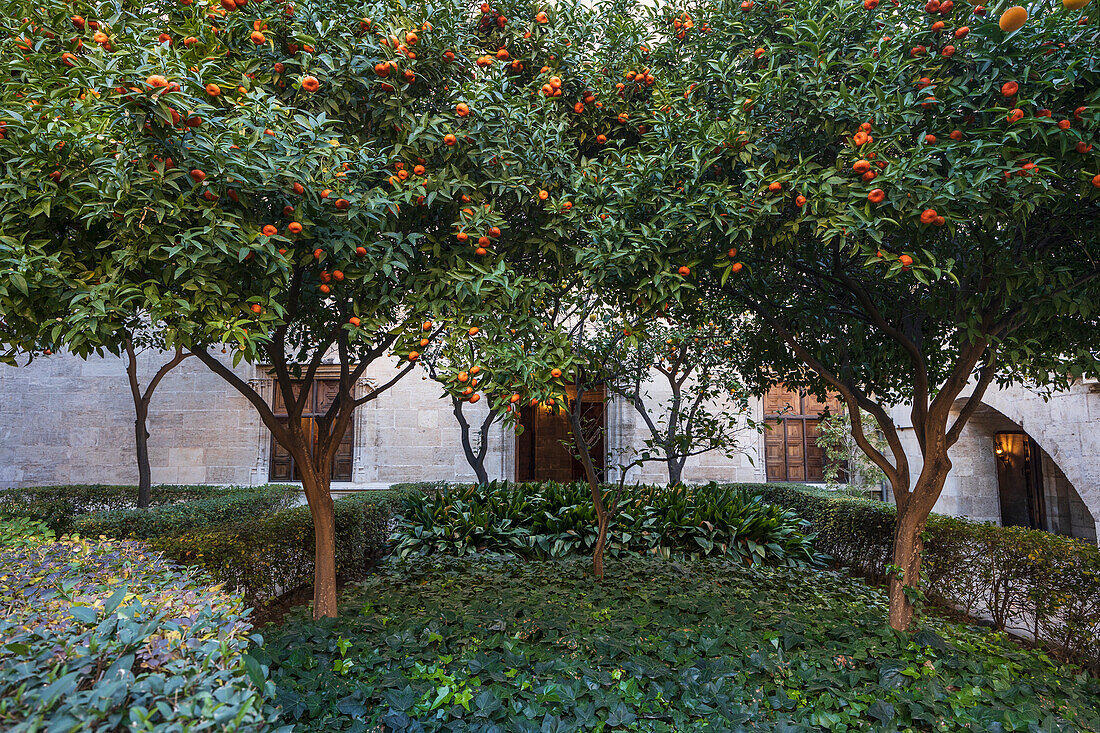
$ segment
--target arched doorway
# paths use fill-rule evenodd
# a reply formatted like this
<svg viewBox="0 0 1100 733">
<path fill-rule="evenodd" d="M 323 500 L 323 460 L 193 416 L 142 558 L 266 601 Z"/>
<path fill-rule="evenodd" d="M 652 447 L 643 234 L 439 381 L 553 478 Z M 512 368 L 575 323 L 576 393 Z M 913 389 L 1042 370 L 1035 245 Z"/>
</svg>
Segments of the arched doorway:
<svg viewBox="0 0 1100 733">
<path fill-rule="evenodd" d="M 956 447 L 952 449 L 954 481 L 953 513 L 996 521 L 1005 526 L 1024 526 L 1096 542 L 1096 522 L 1094 516 L 1063 469 L 1037 437 L 999 410 L 983 402 L 973 415 Z"/>
<path fill-rule="evenodd" d="M 1038 529 L 1046 529 L 1048 525 L 1042 466 L 1043 462 L 1042 449 L 1025 432 L 999 432 L 994 435 L 994 453 L 996 457 L 998 490 L 1002 526 L 1017 526 Z"/>
</svg>

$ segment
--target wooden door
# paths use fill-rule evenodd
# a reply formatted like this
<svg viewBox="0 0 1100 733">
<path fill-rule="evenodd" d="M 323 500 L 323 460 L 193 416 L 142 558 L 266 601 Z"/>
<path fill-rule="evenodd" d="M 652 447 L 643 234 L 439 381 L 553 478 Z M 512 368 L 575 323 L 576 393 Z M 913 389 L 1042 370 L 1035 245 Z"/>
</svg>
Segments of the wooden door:
<svg viewBox="0 0 1100 733">
<path fill-rule="evenodd" d="M 324 416 L 339 392 L 339 381 L 335 379 L 317 379 L 306 398 L 301 417 L 302 428 L 315 454 L 317 449 L 318 431 L 317 419 Z M 301 481 L 301 474 L 292 456 L 272 438 L 269 476 L 271 481 Z M 351 481 L 354 443 L 353 426 L 349 425 L 338 447 L 332 468 L 331 481 Z M 286 404 L 276 383 L 273 411 L 285 425 Z M 296 399 L 300 392 L 302 383 L 294 382 L 292 387 Z"/>
<path fill-rule="evenodd" d="M 583 464 L 574 456 L 574 444 L 571 427 L 567 413 L 549 406 L 542 405 L 522 407 L 520 419 L 523 430 L 516 437 L 516 481 L 572 481 L 585 479 Z M 605 472 L 605 391 L 600 388 L 586 392 L 583 400 L 581 417 L 586 439 L 590 442 L 590 453 L 601 481 Z M 575 390 L 570 389 L 569 400 L 575 399 Z"/>
</svg>

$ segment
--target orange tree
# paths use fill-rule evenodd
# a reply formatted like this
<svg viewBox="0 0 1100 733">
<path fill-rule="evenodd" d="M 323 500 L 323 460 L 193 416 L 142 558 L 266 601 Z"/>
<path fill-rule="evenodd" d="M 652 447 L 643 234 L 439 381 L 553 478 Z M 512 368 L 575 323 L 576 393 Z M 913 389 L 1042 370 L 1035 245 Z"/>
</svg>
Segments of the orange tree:
<svg viewBox="0 0 1100 733">
<path fill-rule="evenodd" d="M 680 483 L 684 467 L 690 458 L 713 452 L 732 457 L 746 450 L 740 439 L 760 429 L 751 415 L 748 392 L 743 387 L 738 369 L 741 362 L 736 353 L 741 347 L 739 335 L 740 318 L 728 312 L 717 314 L 713 304 L 692 300 L 685 304 L 675 303 L 657 318 L 647 319 L 643 338 L 623 340 L 606 361 L 620 365 L 618 375 L 607 382 L 608 390 L 624 399 L 639 415 L 648 434 L 642 445 L 632 448 L 633 459 L 627 466 L 657 461 L 666 464 L 670 486 Z"/>
<path fill-rule="evenodd" d="M 915 3 L 742 0 L 654 7 L 653 74 L 681 80 L 650 131 L 632 150 L 611 152 L 577 194 L 577 226 L 586 226 L 598 212 L 612 212 L 606 227 L 592 228 L 591 259 L 604 263 L 610 278 L 624 283 L 665 282 L 679 273 L 711 303 L 751 313 L 741 363 L 759 390 L 774 382 L 840 393 L 852 418 L 853 437 L 890 480 L 898 507 L 889 623 L 900 630 L 909 626 L 919 585 L 920 535 L 952 464 L 949 453 L 990 384 L 1026 381 L 1058 387 L 1098 367 L 1100 285 L 1100 49 L 1095 3 L 1045 4 L 1017 31 L 993 10 L 962 0 Z M 889 448 L 879 452 L 865 436 L 862 414 L 872 415 Z M 911 426 L 922 461 L 911 467 L 901 430 Z M 912 405 L 904 424 L 897 423 L 895 405 Z"/>
<path fill-rule="evenodd" d="M 559 215 L 571 205 L 559 193 L 607 120 L 594 94 L 625 48 L 616 39 L 630 21 L 560 4 L 549 10 L 527 2 L 414 6 L 387 0 L 376 3 L 161 0 L 124 7 L 81 2 L 2 0 L 0 46 L 6 65 L 0 88 L 0 331 L 9 361 L 21 351 L 66 349 L 82 356 L 120 343 L 117 310 L 174 326 L 165 344 L 185 347 L 247 398 L 298 468 L 313 517 L 316 544 L 315 615 L 335 615 L 334 518 L 329 484 L 334 455 L 357 407 L 380 396 L 411 369 L 438 326 L 422 327 L 437 311 L 500 330 L 530 297 L 529 273 L 572 262 Z M 312 441 L 297 418 L 324 362 L 338 364 L 339 390 Z M 235 366 L 243 359 L 274 378 L 289 414 L 282 419 Z M 372 364 L 383 375 L 363 394 L 354 387 Z"/>
<path fill-rule="evenodd" d="M 460 443 L 465 457 L 480 484 L 489 480 L 485 465 L 490 429 L 497 424 L 516 425 L 520 407 L 532 400 L 550 397 L 554 389 L 546 374 L 549 370 L 544 364 L 557 361 L 554 341 L 539 338 L 540 323 L 532 320 L 532 311 L 515 309 L 505 325 L 498 322 L 499 312 L 487 321 L 472 321 L 463 314 L 444 316 L 436 338 L 424 341 L 424 349 L 418 360 L 429 376 L 443 388 L 444 398 L 451 401 L 453 413 L 460 429 Z M 539 283 L 529 282 L 529 292 L 541 291 Z M 478 416 L 472 425 L 471 412 Z M 470 407 L 480 402 L 477 408 Z"/>
</svg>

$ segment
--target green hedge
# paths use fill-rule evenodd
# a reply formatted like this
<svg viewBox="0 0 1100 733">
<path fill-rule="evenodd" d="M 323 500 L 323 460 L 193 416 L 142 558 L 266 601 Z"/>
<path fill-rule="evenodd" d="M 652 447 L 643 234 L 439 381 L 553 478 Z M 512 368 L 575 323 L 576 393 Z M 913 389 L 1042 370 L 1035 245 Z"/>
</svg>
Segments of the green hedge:
<svg viewBox="0 0 1100 733">
<path fill-rule="evenodd" d="M 200 568 L 215 581 L 240 592 L 251 606 L 262 606 L 313 581 L 314 544 L 311 514 L 308 506 L 294 506 L 301 490 L 293 486 L 272 485 L 250 488 L 188 487 L 154 487 L 154 505 L 147 509 L 133 509 L 136 494 L 132 487 L 80 486 L 10 490 L 0 516 L 42 523 L 59 534 L 73 533 L 92 538 L 137 539 L 176 563 Z M 406 491 L 359 492 L 335 502 L 337 571 L 346 579 L 363 573 L 382 552 L 394 524 L 394 513 Z"/>
<path fill-rule="evenodd" d="M 499 553 L 534 558 L 563 557 L 572 554 L 592 554 L 597 538 L 597 521 L 588 484 L 550 482 L 518 484 L 495 482 L 483 485 L 448 485 L 425 496 L 423 484 L 415 487 L 419 492 L 405 500 L 394 540 L 398 556 L 414 555 Z M 811 538 L 804 531 L 807 524 L 791 512 L 763 501 L 755 493 L 711 484 L 697 487 L 630 487 L 625 491 L 620 511 L 612 518 L 608 530 L 606 551 L 612 558 L 646 554 L 695 557 L 732 556 L 745 562 L 799 565 L 821 563 Z M 605 494 L 613 489 L 605 485 Z"/>
<path fill-rule="evenodd" d="M 996 629 L 1027 633 L 1056 652 L 1100 674 L 1100 548 L 1088 542 L 1031 529 L 998 526 L 955 517 L 932 514 L 924 534 L 923 568 L 927 598 L 975 617 L 989 617 Z M 768 500 L 793 509 L 810 523 L 818 538 L 818 547 L 863 576 L 879 582 L 885 581 L 885 567 L 891 560 L 896 508 L 886 503 L 834 494 L 827 491 L 793 484 L 755 485 Z"/>
<path fill-rule="evenodd" d="M 314 568 L 314 535 L 311 514 L 308 506 L 299 506 L 272 514 L 239 520 L 228 524 L 212 525 L 181 533 L 146 537 L 146 543 L 176 562 L 201 568 L 216 581 L 240 592 L 251 605 L 264 606 L 288 592 L 312 583 Z M 370 491 L 351 495 L 335 501 L 336 572 L 345 579 L 359 577 L 370 567 L 372 560 L 382 554 L 393 525 L 394 512 L 405 493 L 400 491 Z"/>
<path fill-rule="evenodd" d="M 274 710 L 266 701 L 275 693 L 265 668 L 246 654 L 250 645 L 263 640 L 250 634 L 251 625 L 241 600 L 214 589 L 196 572 L 175 567 L 137 542 L 113 540 L 89 541 L 69 536 L 58 540 L 40 523 L 25 519 L 9 523 L 1 520 L 0 572 L 0 729 L 16 731 L 189 731 L 270 730 L 275 720 Z"/>
<path fill-rule="evenodd" d="M 123 510 L 136 508 L 138 490 L 136 486 L 96 485 L 61 485 L 53 486 L 0 490 L 0 519 L 23 517 L 44 522 L 57 534 L 67 534 L 73 532 L 73 523 L 78 516 L 94 512 Z M 188 502 L 221 494 L 229 490 L 221 487 L 194 485 L 154 485 L 152 489 L 152 506 L 159 506 Z"/>
<path fill-rule="evenodd" d="M 267 516 L 289 508 L 297 502 L 301 489 L 291 486 L 270 485 L 258 487 L 221 490 L 189 501 L 140 509 L 117 509 L 89 514 L 76 518 L 72 523 L 72 530 L 85 537 L 107 536 L 117 538 L 144 539 L 199 530 L 206 527 L 245 521 Z"/>
</svg>

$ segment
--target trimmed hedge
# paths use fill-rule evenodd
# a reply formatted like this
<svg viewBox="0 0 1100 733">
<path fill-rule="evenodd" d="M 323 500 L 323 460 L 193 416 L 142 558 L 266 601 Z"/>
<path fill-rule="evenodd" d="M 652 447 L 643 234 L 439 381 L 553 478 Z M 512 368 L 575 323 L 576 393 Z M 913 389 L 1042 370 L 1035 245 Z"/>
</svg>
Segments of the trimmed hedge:
<svg viewBox="0 0 1100 733">
<path fill-rule="evenodd" d="M 269 485 L 257 487 L 221 490 L 194 500 L 140 509 L 117 509 L 89 514 L 76 518 L 72 524 L 73 531 L 85 537 L 105 536 L 114 538 L 143 539 L 200 530 L 207 527 L 250 520 L 271 515 L 290 508 L 296 503 L 301 490 L 292 486 Z"/>
<path fill-rule="evenodd" d="M 7 501 L 1 504 L 0 517 L 20 518 L 22 529 L 40 522 L 59 534 L 143 541 L 145 546 L 163 553 L 166 558 L 183 565 L 201 568 L 211 579 L 241 593 L 250 606 L 262 606 L 312 582 L 314 567 L 314 534 L 309 507 L 295 505 L 301 490 L 295 486 L 272 485 L 248 488 L 190 487 L 154 487 L 154 507 L 135 509 L 136 492 L 132 487 L 94 486 L 53 487 L 6 491 Z M 337 572 L 346 579 L 363 574 L 375 558 L 381 555 L 394 525 L 394 515 L 406 491 L 391 490 L 356 493 L 335 502 Z M 103 510 L 87 514 L 78 513 L 90 508 Z"/>
<path fill-rule="evenodd" d="M 499 553 L 532 558 L 556 558 L 574 554 L 592 554 L 597 540 L 597 520 L 588 484 L 547 482 L 521 484 L 492 482 L 482 485 L 445 486 L 428 495 L 419 493 L 406 499 L 394 538 L 396 553 L 401 557 L 415 555 Z M 807 523 L 790 511 L 763 501 L 757 493 L 710 484 L 696 487 L 631 487 L 624 495 L 620 510 L 609 522 L 606 551 L 612 558 L 648 554 L 685 557 L 728 556 L 745 562 L 793 565 L 819 564 L 824 560 L 815 552 L 813 538 L 805 533 Z M 614 487 L 604 486 L 605 495 Z"/>
<path fill-rule="evenodd" d="M 268 730 L 276 720 L 275 710 L 266 701 L 275 693 L 265 668 L 246 654 L 250 644 L 263 642 L 250 634 L 251 625 L 241 599 L 211 588 L 197 572 L 175 567 L 137 542 L 112 540 L 92 542 L 72 537 L 55 540 L 40 522 L 22 520 L 0 530 L 6 541 L 0 548 L 0 697 L 0 729 L 26 731 L 116 730 L 176 731 Z"/>
<path fill-rule="evenodd" d="M 314 569 L 314 534 L 311 514 L 308 506 L 299 506 L 265 516 L 258 516 L 226 524 L 212 525 L 177 534 L 146 537 L 146 544 L 179 563 L 199 567 L 214 580 L 240 592 L 250 605 L 261 606 L 268 604 L 290 591 L 312 584 Z M 336 568 L 339 575 L 346 579 L 360 578 L 383 551 L 394 523 L 394 512 L 406 492 L 396 491 L 372 491 L 351 495 L 335 501 Z"/>
<path fill-rule="evenodd" d="M 0 490 L 0 520 L 16 517 L 23 517 L 44 522 L 58 535 L 72 533 L 75 518 L 88 513 L 136 509 L 138 488 L 134 486 L 100 485 L 60 485 L 52 486 Z M 220 487 L 195 485 L 154 485 L 152 489 L 152 506 L 161 506 L 193 501 L 217 495 L 229 490 Z"/>
<path fill-rule="evenodd" d="M 998 526 L 955 517 L 932 514 L 925 529 L 922 562 L 925 595 L 931 600 L 974 616 L 990 618 L 995 629 L 1024 632 L 1063 656 L 1100 674 L 1100 548 L 1088 542 L 1031 529 Z M 885 566 L 891 562 L 896 508 L 883 502 L 846 496 L 795 484 L 754 485 L 768 500 L 793 509 L 810 523 L 817 536 L 818 547 L 858 573 L 876 582 L 886 581 Z"/>
</svg>

